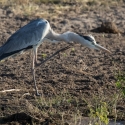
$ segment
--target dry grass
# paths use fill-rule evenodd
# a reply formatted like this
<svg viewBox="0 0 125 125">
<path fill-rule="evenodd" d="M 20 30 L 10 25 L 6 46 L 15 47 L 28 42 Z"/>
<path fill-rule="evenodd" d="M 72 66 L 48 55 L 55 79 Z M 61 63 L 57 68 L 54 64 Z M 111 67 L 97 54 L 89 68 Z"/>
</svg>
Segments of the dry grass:
<svg viewBox="0 0 125 125">
<path fill-rule="evenodd" d="M 98 3 L 102 4 L 106 3 L 110 5 L 111 4 L 117 4 L 121 2 L 124 2 L 124 0 L 105 0 L 107 1 L 102 0 L 98 1 L 100 0 L 0 0 L 0 4 L 5 5 L 20 4 L 18 5 L 23 4 L 31 4 L 29 3 L 43 4 L 43 3 L 46 4 L 52 3 L 55 4 L 60 4 L 65 3 L 69 4 L 74 3 L 81 3 L 89 5 L 94 5 Z"/>
<path fill-rule="evenodd" d="M 61 13 L 65 13 L 65 11 L 74 10 L 75 12 L 79 7 L 79 11 L 81 11 L 93 9 L 98 6 L 98 7 L 103 6 L 103 7 L 111 5 L 118 5 L 119 3 L 123 3 L 123 0 L 106 0 L 108 1 L 100 0 L 101 1 L 97 0 L 31 0 L 0 0 L 0 6 L 5 6 L 7 7 L 16 15 L 35 16 L 47 18 L 45 17 L 52 15 L 57 15 Z M 51 7 L 47 5 L 48 4 L 54 4 Z M 46 4 L 44 7 L 43 9 L 42 4 Z M 76 8 L 77 6 L 77 9 Z"/>
<path fill-rule="evenodd" d="M 49 96 L 44 96 L 35 99 L 35 106 L 31 105 L 31 104 L 27 99 L 27 108 L 28 112 L 35 117 L 34 113 L 35 114 L 38 114 L 45 117 L 46 118 L 48 118 L 56 124 L 58 123 L 61 125 L 69 124 L 70 125 L 77 125 L 81 123 L 84 117 L 82 116 L 90 116 L 88 120 L 91 124 L 92 125 L 102 125 L 103 123 L 106 125 L 109 123 L 109 119 L 108 116 L 114 116 L 112 117 L 117 118 L 116 116 L 118 115 L 116 111 L 116 105 L 120 98 L 118 100 L 117 95 L 117 93 L 115 96 L 113 92 L 112 95 L 108 96 L 104 94 L 100 93 L 100 95 L 96 95 L 96 94 L 92 96 L 91 100 L 85 97 L 86 96 L 82 93 L 77 97 L 70 93 L 68 89 L 64 88 L 60 93 L 55 93 L 57 92 L 56 88 L 51 88 L 53 92 L 53 95 L 48 97 Z M 122 115 L 117 116 L 122 118 Z M 110 97 L 110 102 L 109 100 Z"/>
</svg>

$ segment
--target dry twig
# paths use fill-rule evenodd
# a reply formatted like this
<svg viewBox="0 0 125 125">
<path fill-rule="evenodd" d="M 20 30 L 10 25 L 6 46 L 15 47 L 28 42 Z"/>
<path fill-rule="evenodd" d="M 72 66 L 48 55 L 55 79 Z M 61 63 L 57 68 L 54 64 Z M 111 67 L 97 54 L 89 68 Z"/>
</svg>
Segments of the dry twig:
<svg viewBox="0 0 125 125">
<path fill-rule="evenodd" d="M 0 93 L 10 92 L 15 91 L 21 91 L 21 89 L 8 89 L 10 90 L 6 90 L 0 91 Z"/>
</svg>

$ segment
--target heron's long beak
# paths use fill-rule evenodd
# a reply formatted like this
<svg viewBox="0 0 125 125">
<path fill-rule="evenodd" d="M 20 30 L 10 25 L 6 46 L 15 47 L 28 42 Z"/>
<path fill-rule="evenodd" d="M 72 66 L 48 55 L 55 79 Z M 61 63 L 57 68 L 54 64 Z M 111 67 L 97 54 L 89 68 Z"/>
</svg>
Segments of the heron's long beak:
<svg viewBox="0 0 125 125">
<path fill-rule="evenodd" d="M 95 46 L 96 48 L 104 51 L 110 54 L 112 53 L 107 49 L 103 47 L 98 44 L 95 44 Z"/>
</svg>

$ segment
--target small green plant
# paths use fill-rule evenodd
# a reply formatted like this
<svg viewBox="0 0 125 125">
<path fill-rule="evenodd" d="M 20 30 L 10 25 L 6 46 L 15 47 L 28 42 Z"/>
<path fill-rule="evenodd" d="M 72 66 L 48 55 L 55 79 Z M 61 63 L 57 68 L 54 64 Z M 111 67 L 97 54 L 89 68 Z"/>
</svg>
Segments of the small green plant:
<svg viewBox="0 0 125 125">
<path fill-rule="evenodd" d="M 6 60 L 1 60 L 0 62 L 2 63 Z"/>
<path fill-rule="evenodd" d="M 47 56 L 47 54 L 43 53 L 42 52 L 42 57 L 45 59 Z"/>
<path fill-rule="evenodd" d="M 71 51 L 74 52 L 75 50 L 75 48 L 72 48 Z"/>
<path fill-rule="evenodd" d="M 125 97 L 125 73 L 123 72 L 119 72 L 116 77 L 117 80 L 115 85 L 116 85 L 117 88 L 121 94 L 121 95 Z"/>
<path fill-rule="evenodd" d="M 66 57 L 68 55 L 65 53 L 63 53 L 63 56 Z"/>
<path fill-rule="evenodd" d="M 109 121 L 108 114 L 109 116 L 108 107 L 107 109 L 107 104 L 108 103 L 104 102 L 100 101 L 102 102 L 98 102 L 96 107 L 93 108 L 92 106 L 89 106 L 90 112 L 90 114 L 89 114 L 91 118 L 95 120 L 94 125 L 101 125 L 102 123 L 106 125 L 108 125 Z"/>
<path fill-rule="evenodd" d="M 104 32 L 102 35 L 103 39 L 105 36 Z"/>
</svg>

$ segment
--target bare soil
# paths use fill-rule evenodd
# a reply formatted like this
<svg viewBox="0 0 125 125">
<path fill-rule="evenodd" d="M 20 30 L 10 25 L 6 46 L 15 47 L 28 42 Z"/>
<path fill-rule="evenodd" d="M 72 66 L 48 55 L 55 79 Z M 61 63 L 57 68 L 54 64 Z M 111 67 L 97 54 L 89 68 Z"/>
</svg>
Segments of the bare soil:
<svg viewBox="0 0 125 125">
<path fill-rule="evenodd" d="M 106 101 L 110 103 L 113 99 L 115 94 L 118 94 L 118 89 L 114 86 L 117 80 L 116 75 L 119 71 L 121 72 L 125 72 L 125 32 L 124 34 L 125 26 L 125 4 L 120 6 L 112 7 L 108 7 L 105 9 L 86 10 L 80 11 L 70 11 L 70 8 L 66 13 L 61 13 L 56 17 L 51 16 L 46 19 L 50 22 L 52 28 L 57 32 L 62 33 L 66 31 L 73 31 L 82 34 L 82 35 L 91 34 L 93 35 L 98 43 L 108 49 L 113 53 L 109 55 L 101 51 L 90 50 L 79 44 L 74 44 L 74 46 L 64 52 L 59 54 L 44 64 L 36 68 L 36 79 L 38 88 L 40 93 L 42 93 L 42 97 L 36 97 L 35 92 L 31 70 L 31 51 L 24 53 L 26 54 L 19 55 L 14 58 L 10 58 L 1 62 L 0 63 L 0 116 L 8 118 L 8 119 L 0 119 L 0 124 L 13 125 L 18 125 L 33 124 L 32 122 L 33 118 L 36 124 L 61 124 L 58 122 L 54 123 L 55 119 L 60 119 L 61 116 L 57 113 L 51 114 L 42 113 L 43 108 L 47 112 L 54 108 L 58 111 L 68 111 L 73 112 L 77 106 L 76 102 L 72 102 L 72 105 L 62 103 L 61 105 L 54 107 L 54 105 L 51 107 L 43 107 L 38 104 L 39 100 L 44 97 L 44 99 L 49 98 L 49 97 L 54 98 L 64 91 L 72 96 L 72 98 L 76 98 L 79 102 L 79 109 L 83 117 L 88 116 L 89 110 L 86 103 L 82 100 L 80 101 L 83 97 L 89 102 L 93 102 L 93 98 L 97 96 L 101 99 L 105 98 Z M 29 17 L 15 15 L 10 11 L 7 10 L 7 8 L 0 8 L 0 45 L 6 42 L 7 39 L 18 29 L 26 24 L 31 20 L 37 18 L 33 16 Z M 47 54 L 49 56 L 61 48 L 67 46 L 67 43 L 63 42 L 57 44 L 45 42 L 39 47 L 38 54 L 38 60 L 44 60 L 43 54 Z M 96 28 L 100 27 L 102 21 L 106 21 L 104 20 L 113 21 L 117 26 L 123 33 L 114 34 L 112 33 L 100 33 L 91 31 Z M 125 120 L 125 99 L 123 98 L 118 101 L 117 105 L 118 119 L 122 119 Z M 1 92 L 4 90 L 9 90 L 12 89 L 20 89 L 19 91 L 5 92 Z M 114 116 L 113 112 L 108 116 L 111 118 L 115 117 Z M 67 114 L 67 119 L 70 119 Z M 20 116 L 19 114 L 24 114 Z M 23 117 L 22 116 L 25 118 L 19 119 Z"/>
</svg>

